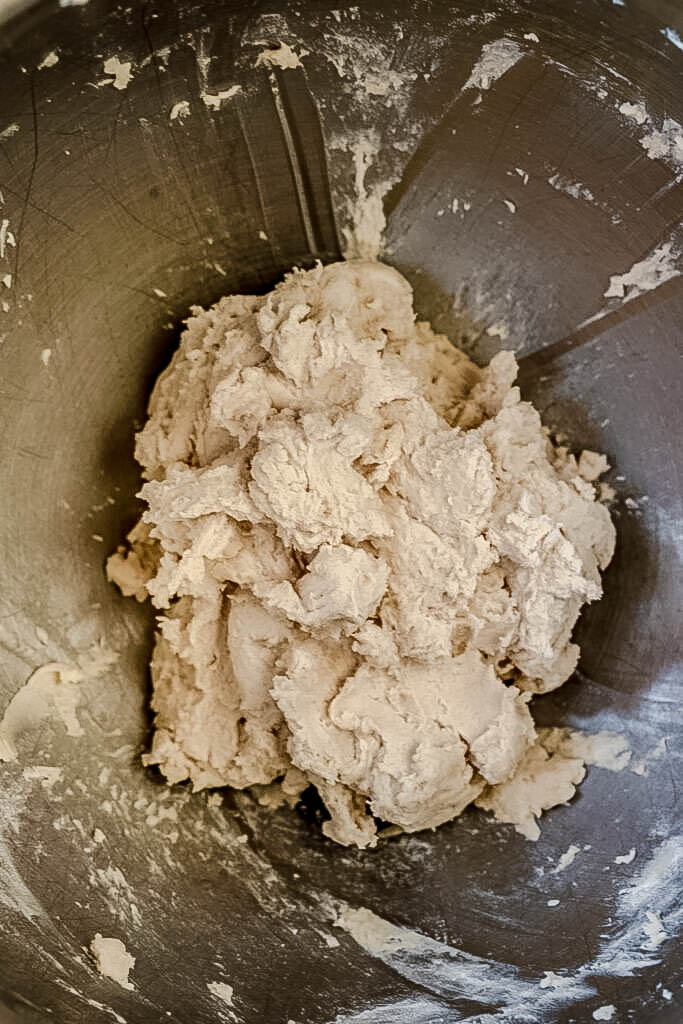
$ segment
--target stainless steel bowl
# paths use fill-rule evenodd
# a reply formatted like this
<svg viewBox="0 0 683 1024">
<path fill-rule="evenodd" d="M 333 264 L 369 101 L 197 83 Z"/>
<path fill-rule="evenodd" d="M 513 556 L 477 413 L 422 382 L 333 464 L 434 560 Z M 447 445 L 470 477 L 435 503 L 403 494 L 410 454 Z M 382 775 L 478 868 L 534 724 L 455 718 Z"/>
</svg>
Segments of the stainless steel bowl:
<svg viewBox="0 0 683 1024">
<path fill-rule="evenodd" d="M 294 1022 L 587 1021 L 664 1021 L 680 1020 L 680 969 L 675 953 L 678 681 L 679 441 L 683 152 L 673 122 L 683 120 L 680 7 L 665 3 L 666 25 L 626 2 L 529 0 L 387 3 L 287 2 L 53 0 L 26 6 L 3 24 L 0 39 L 0 222 L 7 220 L 0 249 L 1 711 L 46 662 L 80 666 L 100 641 L 118 657 L 107 671 L 85 670 L 70 730 L 54 709 L 23 723 L 18 759 L 0 766 L 0 1020 L 11 1022 Z M 169 358 L 190 303 L 210 304 L 226 292 L 268 289 L 291 265 L 338 258 L 362 196 L 381 197 L 387 219 L 385 257 L 412 280 L 419 310 L 481 360 L 507 345 L 520 354 L 523 392 L 574 445 L 605 451 L 611 464 L 619 547 L 600 603 L 586 610 L 577 632 L 583 655 L 574 681 L 533 705 L 541 723 L 624 733 L 634 754 L 620 774 L 592 768 L 573 803 L 549 813 L 536 844 L 472 811 L 434 833 L 394 838 L 370 853 L 341 849 L 321 837 L 313 805 L 268 811 L 247 794 L 227 793 L 222 803 L 165 786 L 138 758 L 149 736 L 147 665 L 154 626 L 150 611 L 118 596 L 103 578 L 103 561 L 138 515 L 133 440 L 154 376 Z M 121 938 L 137 960 L 128 991 L 99 975 L 86 948 L 96 932 Z M 366 908 L 387 922 L 383 940 L 367 941 L 333 925 L 341 905 Z M 302 68 L 267 67 L 256 56 L 285 41 L 302 57 Z M 506 39 L 509 67 L 476 64 Z M 666 938 L 648 939 L 648 912 L 657 915 Z M 570 845 L 578 851 L 570 867 L 557 869 Z"/>
</svg>

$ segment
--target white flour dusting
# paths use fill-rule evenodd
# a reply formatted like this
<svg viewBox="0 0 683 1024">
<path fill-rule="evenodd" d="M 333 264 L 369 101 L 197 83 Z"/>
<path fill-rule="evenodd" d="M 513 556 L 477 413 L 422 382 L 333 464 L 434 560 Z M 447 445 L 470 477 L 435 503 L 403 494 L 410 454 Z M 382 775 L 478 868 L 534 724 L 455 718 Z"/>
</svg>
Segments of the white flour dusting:
<svg viewBox="0 0 683 1024">
<path fill-rule="evenodd" d="M 536 980 L 521 980 L 513 966 L 472 956 L 413 930 L 391 924 L 366 908 L 353 908 L 345 903 L 336 903 L 335 923 L 371 956 L 379 958 L 399 974 L 436 996 L 446 998 L 464 997 L 499 1008 L 499 1015 L 474 1018 L 477 1022 L 502 1019 L 543 1021 L 553 1007 L 569 1004 L 596 993 L 590 980 L 599 976 L 626 977 L 643 968 L 659 962 L 654 950 L 648 947 L 654 937 L 657 946 L 679 930 L 682 922 L 681 893 L 683 878 L 683 845 L 679 836 L 663 841 L 629 885 L 618 897 L 614 922 L 598 955 L 574 970 L 571 977 L 544 970 Z M 391 1017 L 371 1016 L 367 1020 L 385 1021 Z M 594 1012 L 608 1012 L 604 1006 Z"/>
<path fill-rule="evenodd" d="M 323 32 L 320 41 L 320 52 L 333 66 L 341 80 L 353 86 L 359 99 L 370 100 L 377 98 L 382 99 L 382 105 L 394 112 L 405 111 L 410 87 L 418 78 L 417 72 L 411 69 L 393 67 L 394 46 L 390 35 L 386 37 L 361 38 L 355 33 L 349 33 L 342 28 L 335 27 Z"/>
<path fill-rule="evenodd" d="M 538 985 L 542 988 L 547 988 L 560 989 L 570 987 L 572 983 L 571 979 L 568 976 L 560 975 L 552 971 L 544 971 L 544 975 Z"/>
<path fill-rule="evenodd" d="M 66 982 L 61 978 L 57 977 L 55 980 L 56 984 L 83 1002 L 88 1006 L 106 1013 L 113 1018 L 116 1024 L 129 1024 L 128 1021 L 109 1006 L 97 1000 L 87 997 L 79 990 Z"/>
<path fill-rule="evenodd" d="M 0 790 L 0 905 L 9 911 L 20 914 L 28 921 L 39 918 L 47 920 L 47 915 L 38 899 L 31 891 L 20 874 L 14 862 L 9 836 L 17 831 L 17 823 L 25 807 L 27 796 L 25 790 L 21 790 L 8 779 L 3 779 L 3 786 Z"/>
<path fill-rule="evenodd" d="M 446 1021 L 444 1014 L 445 1008 L 443 1002 L 421 995 L 417 995 L 400 1000 L 373 1005 L 354 1012 L 345 1012 L 338 1014 L 330 1024 L 440 1024 Z M 477 1018 L 477 1024 L 485 1024 L 482 1018 Z"/>
<path fill-rule="evenodd" d="M 114 865 L 110 864 L 103 868 L 99 868 L 93 864 L 89 866 L 88 875 L 90 884 L 97 887 L 105 901 L 110 912 L 119 922 L 124 927 L 134 926 L 139 927 L 142 923 L 134 891 L 120 868 Z"/>
<path fill-rule="evenodd" d="M 604 293 L 605 298 L 621 298 L 624 302 L 628 302 L 674 278 L 681 275 L 681 249 L 671 240 L 658 246 L 642 260 L 636 262 L 625 273 L 611 275 L 608 287 Z"/>
<path fill-rule="evenodd" d="M 625 101 L 619 104 L 617 109 L 628 120 L 645 130 L 638 140 L 650 159 L 662 160 L 680 171 L 683 170 L 683 126 L 673 118 L 666 116 L 659 121 L 652 117 L 642 100 L 636 101 Z"/>
<path fill-rule="evenodd" d="M 683 247 L 679 235 L 673 234 L 670 239 L 659 245 L 642 259 L 633 264 L 625 273 L 611 275 L 604 297 L 613 300 L 597 312 L 580 323 L 577 329 L 585 327 L 610 314 L 617 307 L 633 300 L 644 294 L 681 275 L 683 268 Z M 633 499 L 627 498 L 624 503 L 629 507 L 636 507 Z"/>
<path fill-rule="evenodd" d="M 662 35 L 664 35 L 667 40 L 678 49 L 683 51 L 683 40 L 677 31 L 671 27 L 665 27 L 660 30 Z"/>
<path fill-rule="evenodd" d="M 100 645 L 94 645 L 75 665 L 56 662 L 48 663 L 35 670 L 9 703 L 0 722 L 0 761 L 16 761 L 18 757 L 17 744 L 22 736 L 30 731 L 45 718 L 57 716 L 62 722 L 69 736 L 78 737 L 84 733 L 76 712 L 81 699 L 81 684 L 84 680 L 97 678 L 106 672 L 119 656 Z"/>
<path fill-rule="evenodd" d="M 386 223 L 383 207 L 383 199 L 393 182 L 389 180 L 375 183 L 371 188 L 366 183 L 366 177 L 371 166 L 379 151 L 379 141 L 375 132 L 349 146 L 353 156 L 355 194 L 348 211 L 348 225 L 341 228 L 345 241 L 344 255 L 346 259 L 374 259 L 380 256 L 383 248 L 383 234 Z"/>
<path fill-rule="evenodd" d="M 196 53 L 196 61 L 200 87 L 199 93 L 204 105 L 210 110 L 219 111 L 223 103 L 232 99 L 243 92 L 241 85 L 235 84 L 223 89 L 211 92 L 208 87 L 208 77 L 212 59 L 207 50 L 207 37 L 201 32 L 199 36 L 194 42 Z"/>
<path fill-rule="evenodd" d="M 400 73 L 391 69 L 371 70 L 366 73 L 363 79 L 363 86 L 367 95 L 385 97 L 400 93 L 407 81 L 413 80 L 418 76 L 414 73 Z"/>
<path fill-rule="evenodd" d="M 512 1016 L 533 1005 L 537 1011 L 593 994 L 594 988 L 581 979 L 567 978 L 567 984 L 557 988 L 520 978 L 516 968 L 469 954 L 412 930 L 392 925 L 366 908 L 352 908 L 347 904 L 339 903 L 336 925 L 347 933 L 369 954 L 381 960 L 400 975 L 430 992 L 446 998 L 466 998 L 503 1009 Z"/>
<path fill-rule="evenodd" d="M 0 903 L 7 909 L 18 912 L 27 919 L 42 917 L 47 919 L 45 912 L 37 899 L 27 886 L 16 868 L 12 857 L 0 835 Z"/>
<path fill-rule="evenodd" d="M 663 926 L 661 919 L 658 913 L 651 911 L 646 911 L 643 926 L 643 930 L 647 938 L 645 948 L 652 950 L 656 949 L 669 937 L 667 932 Z"/>
<path fill-rule="evenodd" d="M 645 105 L 641 102 L 636 103 L 625 101 L 619 105 L 618 110 L 626 117 L 639 125 L 645 124 L 649 119 L 649 115 Z"/>
<path fill-rule="evenodd" d="M 683 169 L 683 129 L 680 123 L 666 116 L 658 129 L 655 125 L 642 137 L 640 141 L 649 158 L 663 160 Z"/>
<path fill-rule="evenodd" d="M 463 91 L 471 89 L 487 90 L 522 58 L 525 52 L 515 40 L 505 38 L 501 38 L 485 45 L 466 82 L 463 87 Z"/>
<path fill-rule="evenodd" d="M 683 888 L 683 836 L 672 836 L 661 843 L 639 871 L 619 894 L 614 913 L 616 924 L 615 933 L 603 946 L 596 960 L 589 966 L 593 973 L 615 976 L 629 976 L 639 969 L 660 962 L 660 958 L 647 948 L 648 936 L 643 927 L 649 922 L 648 913 L 656 914 L 669 935 L 677 933 L 683 921 L 683 906 L 681 899 Z"/>
<path fill-rule="evenodd" d="M 668 738 L 665 736 L 660 738 L 656 744 L 645 753 L 643 757 L 634 762 L 631 769 L 635 774 L 642 776 L 647 776 L 652 762 L 658 760 L 667 753 L 667 742 Z"/>
</svg>

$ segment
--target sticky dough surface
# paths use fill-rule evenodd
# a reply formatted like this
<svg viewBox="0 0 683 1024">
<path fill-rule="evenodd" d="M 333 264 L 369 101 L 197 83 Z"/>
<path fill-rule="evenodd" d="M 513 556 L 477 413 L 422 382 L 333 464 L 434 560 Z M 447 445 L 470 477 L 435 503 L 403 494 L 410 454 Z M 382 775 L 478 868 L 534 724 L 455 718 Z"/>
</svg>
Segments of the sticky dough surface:
<svg viewBox="0 0 683 1024">
<path fill-rule="evenodd" d="M 323 831 L 338 842 L 363 846 L 376 843 L 375 816 L 412 831 L 438 826 L 476 800 L 505 820 L 534 821 L 533 814 L 569 797 L 583 770 L 580 760 L 564 767 L 539 744 L 528 706 L 531 695 L 554 689 L 572 674 L 579 651 L 570 636 L 582 605 L 601 596 L 600 572 L 613 556 L 614 531 L 607 509 L 596 501 L 593 479 L 606 467 L 594 452 L 578 461 L 551 443 L 533 406 L 520 400 L 514 354 L 501 351 L 484 370 L 413 314 L 411 288 L 401 274 L 378 262 L 352 261 L 290 274 L 266 297 L 228 296 L 208 310 L 194 309 L 172 363 L 157 381 L 135 451 L 146 480 L 140 495 L 148 507 L 128 543 L 109 559 L 108 572 L 125 593 L 152 600 L 161 613 L 152 667 L 155 734 L 145 762 L 158 765 L 170 783 L 190 779 L 195 788 L 279 784 L 291 799 L 313 783 L 331 813 Z"/>
</svg>

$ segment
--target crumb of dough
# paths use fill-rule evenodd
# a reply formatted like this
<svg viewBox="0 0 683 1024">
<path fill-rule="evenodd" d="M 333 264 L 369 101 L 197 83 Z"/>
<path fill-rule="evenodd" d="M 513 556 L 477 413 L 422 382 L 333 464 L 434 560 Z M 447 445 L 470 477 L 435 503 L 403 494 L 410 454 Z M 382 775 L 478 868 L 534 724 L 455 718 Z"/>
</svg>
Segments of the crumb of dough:
<svg viewBox="0 0 683 1024">
<path fill-rule="evenodd" d="M 222 982 L 210 982 L 206 984 L 208 989 L 214 997 L 222 1001 L 227 1005 L 232 1006 L 233 1004 L 233 987 L 226 983 Z"/>
<path fill-rule="evenodd" d="M 604 481 L 600 481 L 597 485 L 598 499 L 602 502 L 608 503 L 614 500 L 616 493 L 615 489 L 608 483 Z"/>
<path fill-rule="evenodd" d="M 531 840 L 537 840 L 540 835 L 540 829 L 536 819 L 546 810 L 569 801 L 574 795 L 576 787 L 585 776 L 585 768 L 582 760 L 548 752 L 539 741 L 526 751 L 512 778 L 496 786 L 488 787 L 476 800 L 476 805 L 487 811 L 492 811 L 498 821 L 513 824 L 518 832 Z"/>
<path fill-rule="evenodd" d="M 609 470 L 610 466 L 605 455 L 589 450 L 582 451 L 578 460 L 578 471 L 580 476 L 586 481 L 593 482 L 600 476 Z"/>
<path fill-rule="evenodd" d="M 588 765 L 593 765 L 614 772 L 622 771 L 630 763 L 632 754 L 628 740 L 623 734 L 606 731 L 591 735 L 569 728 L 552 727 L 538 729 L 543 746 L 551 753 L 557 753 L 570 758 L 578 758 Z"/>
<path fill-rule="evenodd" d="M 584 772 L 582 759 L 540 745 L 528 705 L 533 695 L 559 687 L 573 672 L 580 651 L 570 636 L 583 604 L 601 597 L 600 573 L 612 558 L 615 528 L 591 481 L 608 467 L 602 456 L 585 451 L 579 459 L 550 439 L 534 406 L 520 399 L 514 353 L 502 351 L 481 369 L 426 322 L 415 322 L 410 285 L 398 272 L 378 262 L 357 260 L 291 273 L 266 296 L 226 296 L 209 310 L 194 308 L 175 355 L 156 383 L 135 451 L 146 481 L 139 494 L 147 508 L 125 546 L 108 560 L 108 575 L 126 594 L 151 601 L 161 613 L 152 664 L 155 733 L 144 763 L 158 765 L 170 784 L 190 779 L 194 789 L 255 786 L 263 804 L 295 803 L 308 786 L 315 785 L 330 815 L 323 832 L 342 845 L 375 846 L 377 817 L 409 833 L 447 822 L 474 801 L 535 839 L 540 811 L 570 799 Z"/>
<path fill-rule="evenodd" d="M 128 979 L 129 973 L 135 966 L 136 959 L 127 950 L 123 942 L 117 938 L 105 937 L 97 932 L 90 944 L 90 949 L 95 960 L 97 969 L 102 976 L 115 982 L 125 989 L 132 990 L 134 986 Z"/>
</svg>

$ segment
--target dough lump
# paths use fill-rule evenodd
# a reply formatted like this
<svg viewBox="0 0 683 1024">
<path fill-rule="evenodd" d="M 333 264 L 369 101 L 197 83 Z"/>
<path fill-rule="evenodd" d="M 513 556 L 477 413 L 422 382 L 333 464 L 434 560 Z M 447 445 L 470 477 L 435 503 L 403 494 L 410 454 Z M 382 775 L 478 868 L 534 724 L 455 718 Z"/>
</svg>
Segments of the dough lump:
<svg viewBox="0 0 683 1024">
<path fill-rule="evenodd" d="M 570 637 L 582 605 L 601 596 L 600 572 L 612 558 L 615 529 L 591 482 L 607 467 L 594 452 L 579 460 L 551 442 L 534 407 L 520 399 L 514 354 L 501 351 L 483 370 L 413 314 L 411 287 L 398 272 L 378 262 L 358 260 L 292 272 L 266 296 L 227 296 L 209 310 L 194 308 L 173 361 L 157 381 L 135 450 L 146 480 L 139 495 L 148 506 L 128 541 L 108 562 L 108 573 L 126 594 L 150 598 L 161 614 L 152 664 L 155 734 L 145 763 L 158 765 L 170 784 L 189 779 L 195 788 L 280 784 L 289 801 L 313 783 L 331 815 L 322 830 L 339 843 L 372 846 L 377 842 L 376 817 L 411 832 L 443 824 L 476 800 L 505 820 L 533 822 L 533 814 L 569 796 L 582 773 L 574 763 L 564 771 L 540 747 L 527 702 L 566 681 L 580 653 Z M 519 805 L 530 784 L 513 780 L 536 764 L 551 782 L 533 784 L 529 807 Z"/>
<path fill-rule="evenodd" d="M 93 956 L 97 968 L 102 977 L 112 980 L 125 989 L 133 990 L 134 986 L 129 980 L 129 974 L 135 966 L 136 958 L 129 953 L 121 940 L 111 937 L 104 937 L 97 932 L 90 944 L 90 950 Z"/>
</svg>

